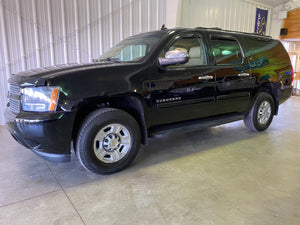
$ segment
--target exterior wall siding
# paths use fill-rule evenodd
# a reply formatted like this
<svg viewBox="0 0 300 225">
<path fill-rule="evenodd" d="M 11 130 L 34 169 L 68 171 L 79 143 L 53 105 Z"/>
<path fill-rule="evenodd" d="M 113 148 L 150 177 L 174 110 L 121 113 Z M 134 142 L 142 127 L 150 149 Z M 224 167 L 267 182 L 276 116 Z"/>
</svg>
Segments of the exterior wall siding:
<svg viewBox="0 0 300 225">
<path fill-rule="evenodd" d="M 89 62 L 98 57 L 121 40 L 127 37 L 139 33 L 159 29 L 166 20 L 166 0 L 0 0 L 0 94 L 0 125 L 4 125 L 4 118 L 3 114 L 6 106 L 7 79 L 14 73 L 39 67 L 68 63 L 82 63 Z"/>
<path fill-rule="evenodd" d="M 270 34 L 271 24 L 272 8 L 252 1 L 244 0 L 181 0 L 179 10 L 178 8 L 177 26 L 184 27 L 217 27 L 228 30 L 247 32 L 253 33 L 255 26 L 256 8 L 267 9 L 268 11 L 268 21 L 266 34 L 269 35 Z"/>
</svg>

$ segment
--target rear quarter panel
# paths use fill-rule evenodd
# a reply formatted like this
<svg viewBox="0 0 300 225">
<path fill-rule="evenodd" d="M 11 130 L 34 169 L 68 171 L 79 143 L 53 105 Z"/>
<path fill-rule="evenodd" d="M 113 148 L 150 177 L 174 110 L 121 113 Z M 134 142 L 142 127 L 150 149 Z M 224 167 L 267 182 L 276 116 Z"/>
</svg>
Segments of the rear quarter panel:
<svg viewBox="0 0 300 225">
<path fill-rule="evenodd" d="M 280 41 L 269 38 L 260 37 L 254 38 L 247 37 L 249 38 L 245 38 L 245 42 L 250 53 L 249 61 L 252 75 L 256 78 L 256 87 L 259 88 L 270 83 L 278 83 L 274 86 L 279 87 L 278 96 L 274 96 L 275 100 L 281 103 L 286 100 L 291 96 L 292 88 L 291 84 L 293 76 L 293 71 L 288 53 L 286 51 Z M 278 91 L 272 90 L 276 92 Z"/>
</svg>

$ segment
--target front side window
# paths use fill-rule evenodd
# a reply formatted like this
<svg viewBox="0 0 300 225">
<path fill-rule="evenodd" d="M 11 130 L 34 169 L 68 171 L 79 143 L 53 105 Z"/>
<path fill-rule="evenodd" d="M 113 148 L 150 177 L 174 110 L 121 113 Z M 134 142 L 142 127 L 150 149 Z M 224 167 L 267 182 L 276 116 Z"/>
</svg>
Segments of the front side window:
<svg viewBox="0 0 300 225">
<path fill-rule="evenodd" d="M 207 64 L 206 55 L 204 49 L 203 41 L 201 38 L 195 37 L 184 37 L 175 41 L 166 51 L 162 51 L 160 55 L 160 57 L 164 57 L 169 51 L 178 50 L 184 50 L 188 55 L 188 60 L 185 64 L 175 65 L 176 66 L 194 66 L 205 65 Z"/>
<path fill-rule="evenodd" d="M 213 54 L 215 58 L 217 66 L 218 65 L 232 65 L 241 64 L 242 60 L 242 56 L 241 49 L 237 41 L 232 39 L 213 38 L 211 41 Z"/>
</svg>

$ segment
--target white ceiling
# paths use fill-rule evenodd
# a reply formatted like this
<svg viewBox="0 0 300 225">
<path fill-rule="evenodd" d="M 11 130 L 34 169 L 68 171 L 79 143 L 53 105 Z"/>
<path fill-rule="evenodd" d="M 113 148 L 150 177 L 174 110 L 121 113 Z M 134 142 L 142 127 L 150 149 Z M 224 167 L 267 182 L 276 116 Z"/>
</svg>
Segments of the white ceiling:
<svg viewBox="0 0 300 225">
<path fill-rule="evenodd" d="M 284 4 L 288 2 L 288 0 L 252 0 L 255 2 L 260 3 L 264 5 L 271 6 L 269 7 L 274 7 Z"/>
</svg>

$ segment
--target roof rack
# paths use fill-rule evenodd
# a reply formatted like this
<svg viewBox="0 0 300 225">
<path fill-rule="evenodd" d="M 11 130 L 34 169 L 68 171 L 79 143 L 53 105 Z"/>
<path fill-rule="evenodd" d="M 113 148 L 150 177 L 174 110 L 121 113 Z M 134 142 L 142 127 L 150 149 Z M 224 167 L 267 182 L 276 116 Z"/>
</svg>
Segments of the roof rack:
<svg viewBox="0 0 300 225">
<path fill-rule="evenodd" d="M 222 28 L 218 27 L 195 27 L 195 29 L 209 29 L 218 30 L 222 30 Z"/>
<path fill-rule="evenodd" d="M 243 34 L 249 34 L 258 36 L 263 37 L 272 38 L 272 37 L 268 35 L 264 35 L 257 33 L 242 32 L 240 31 L 224 30 L 224 29 L 217 27 L 210 27 L 212 28 L 206 27 L 195 27 L 195 29 L 200 29 L 215 30 L 229 32 L 231 32 Z"/>
</svg>

